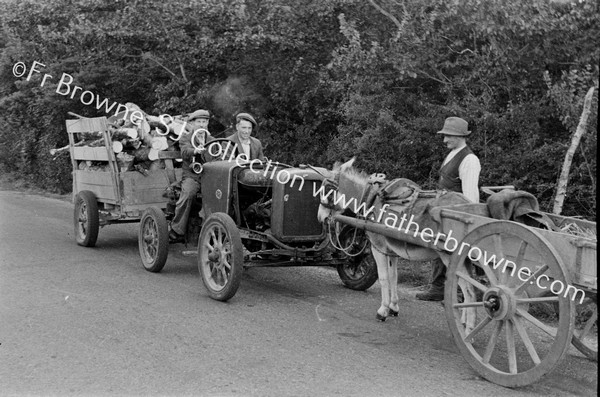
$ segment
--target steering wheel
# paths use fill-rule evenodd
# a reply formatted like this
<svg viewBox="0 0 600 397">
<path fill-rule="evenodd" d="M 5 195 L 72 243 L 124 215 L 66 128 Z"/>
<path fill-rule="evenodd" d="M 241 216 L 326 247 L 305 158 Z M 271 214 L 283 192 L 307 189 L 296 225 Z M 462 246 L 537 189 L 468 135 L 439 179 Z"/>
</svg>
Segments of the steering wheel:
<svg viewBox="0 0 600 397">
<path fill-rule="evenodd" d="M 294 167 L 288 164 L 276 161 L 274 161 L 270 160 L 270 164 L 278 167 L 289 168 L 294 168 Z"/>
<path fill-rule="evenodd" d="M 204 152 L 207 159 L 207 161 L 228 160 L 232 157 L 235 158 L 236 153 L 239 153 L 237 143 L 234 142 L 226 138 L 218 138 L 205 143 L 206 152 Z"/>
</svg>

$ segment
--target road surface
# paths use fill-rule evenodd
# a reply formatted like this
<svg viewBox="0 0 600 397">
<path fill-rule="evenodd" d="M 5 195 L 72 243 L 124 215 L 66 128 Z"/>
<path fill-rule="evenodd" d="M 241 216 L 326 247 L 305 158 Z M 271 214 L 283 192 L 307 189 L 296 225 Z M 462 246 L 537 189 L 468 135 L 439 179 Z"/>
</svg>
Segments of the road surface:
<svg viewBox="0 0 600 397">
<path fill-rule="evenodd" d="M 377 284 L 365 293 L 344 289 L 335 271 L 323 268 L 257 268 L 245 271 L 239 292 L 227 304 L 210 300 L 203 286 L 193 257 L 182 256 L 183 245 L 172 246 L 163 272 L 155 275 L 142 269 L 137 249 L 137 224 L 113 225 L 101 229 L 96 248 L 79 247 L 74 243 L 72 221 L 73 206 L 69 201 L 9 191 L 0 191 L 0 395 L 167 395 L 238 396 L 536 396 L 597 395 L 597 366 L 572 349 L 557 369 L 532 386 L 509 390 L 482 379 L 469 367 L 454 344 L 440 304 L 416 301 L 409 290 L 402 289 L 400 316 L 381 323 L 374 321 L 380 294 Z"/>
</svg>

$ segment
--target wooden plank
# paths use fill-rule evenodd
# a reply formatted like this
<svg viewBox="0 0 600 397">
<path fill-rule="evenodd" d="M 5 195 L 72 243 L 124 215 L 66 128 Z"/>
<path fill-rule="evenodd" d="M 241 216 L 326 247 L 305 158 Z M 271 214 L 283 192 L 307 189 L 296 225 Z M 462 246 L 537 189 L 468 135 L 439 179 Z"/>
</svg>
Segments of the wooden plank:
<svg viewBox="0 0 600 397">
<path fill-rule="evenodd" d="M 128 209 L 135 205 L 144 205 L 149 206 L 153 204 L 161 203 L 165 204 L 170 200 L 163 196 L 165 190 L 170 184 L 167 170 L 157 170 L 153 171 L 149 171 L 149 175 L 145 176 L 138 172 L 129 171 L 121 173 L 121 178 L 123 185 L 123 204 Z"/>
<path fill-rule="evenodd" d="M 581 263 L 581 273 L 588 276 L 593 277 L 595 280 L 597 277 L 597 251 L 592 249 L 582 248 Z"/>
<path fill-rule="evenodd" d="M 109 132 L 105 129 L 102 133 L 105 143 L 105 149 L 109 160 L 108 164 L 113 184 L 114 194 L 117 199 L 117 205 L 121 206 L 122 195 L 119 174 L 119 168 L 117 163 L 115 154 L 112 149 L 112 145 Z"/>
<path fill-rule="evenodd" d="M 597 290 L 597 253 L 596 249 L 585 247 L 577 247 L 577 254 L 575 262 L 572 266 L 572 280 L 573 284 L 587 287 L 594 290 Z"/>
<path fill-rule="evenodd" d="M 169 200 L 162 196 L 166 188 L 170 185 L 167 170 L 157 170 L 155 171 L 149 171 L 149 175 L 145 176 L 137 171 L 122 172 L 120 176 L 123 195 L 123 205 L 125 209 L 138 208 L 143 209 L 155 205 L 164 209 Z M 84 190 L 88 190 L 94 193 L 99 201 L 114 204 L 118 202 L 113 184 L 111 172 L 105 171 L 99 171 L 77 170 L 74 173 L 74 193 Z M 177 180 L 181 180 L 182 174 L 181 169 L 174 169 Z"/>
<path fill-rule="evenodd" d="M 106 161 L 110 160 L 109 159 L 106 147 L 92 147 L 82 146 L 80 147 L 73 147 L 73 158 L 76 160 Z"/>
<path fill-rule="evenodd" d="M 161 159 L 181 159 L 181 155 L 179 151 L 159 151 L 158 154 L 158 158 Z"/>
<path fill-rule="evenodd" d="M 97 199 L 102 202 L 114 203 L 116 200 L 112 179 L 110 172 L 80 170 L 76 170 L 74 173 L 74 181 L 76 181 L 76 186 L 74 186 L 74 193 L 85 190 L 88 190 L 94 193 Z"/>
<path fill-rule="evenodd" d="M 77 175 L 79 181 L 91 185 L 104 186 L 112 188 L 112 182 L 110 174 L 108 171 L 101 171 L 79 170 L 74 171 Z"/>
<path fill-rule="evenodd" d="M 595 289 L 597 284 L 597 249 L 589 247 L 578 247 L 578 242 L 585 239 L 574 235 L 541 229 L 534 229 L 539 233 L 545 237 L 553 247 L 557 250 L 569 272 L 574 284 L 589 287 Z"/>
<path fill-rule="evenodd" d="M 594 222 L 582 219 L 570 217 L 566 217 L 548 213 L 544 213 L 553 220 L 557 227 L 562 227 L 570 223 L 574 223 L 575 224 L 583 229 L 588 229 L 596 233 L 596 223 Z"/>
<path fill-rule="evenodd" d="M 156 207 L 161 209 L 165 209 L 167 205 L 167 202 L 147 202 L 149 203 L 139 204 L 131 204 L 124 206 L 126 205 L 123 206 L 124 210 L 125 213 L 132 216 L 141 216 L 142 212 L 148 208 L 151 207 Z M 129 214 L 133 212 L 137 212 L 139 214 L 137 215 Z"/>
<path fill-rule="evenodd" d="M 71 133 L 92 132 L 101 132 L 107 130 L 107 121 L 106 117 L 97 117 L 95 118 L 86 118 L 66 120 L 66 124 L 67 132 Z"/>
<path fill-rule="evenodd" d="M 593 277 L 585 274 L 577 273 L 577 272 L 572 275 L 573 279 L 572 284 L 576 286 L 585 287 L 590 289 L 594 291 L 597 291 L 597 277 Z"/>
</svg>

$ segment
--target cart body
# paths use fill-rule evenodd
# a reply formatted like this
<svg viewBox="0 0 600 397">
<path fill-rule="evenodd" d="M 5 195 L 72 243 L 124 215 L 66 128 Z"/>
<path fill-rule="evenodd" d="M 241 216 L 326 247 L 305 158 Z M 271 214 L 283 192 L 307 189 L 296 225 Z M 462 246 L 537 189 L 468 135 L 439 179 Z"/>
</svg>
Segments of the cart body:
<svg viewBox="0 0 600 397">
<path fill-rule="evenodd" d="M 593 293 L 597 293 L 597 256 L 596 241 L 589 238 L 558 231 L 536 228 L 536 232 L 542 235 L 557 251 L 566 267 L 569 274 L 571 284 Z M 498 220 L 492 219 L 486 204 L 476 203 L 478 204 L 460 204 L 439 209 L 441 221 L 440 229 L 445 233 L 452 231 L 458 240 L 462 240 L 468 234 L 480 226 Z M 559 229 L 568 224 L 576 224 L 582 229 L 596 233 L 596 223 L 577 218 L 561 216 L 552 214 L 546 214 Z M 535 260 L 525 258 L 522 265 L 532 269 L 539 265 Z M 508 244 L 514 247 L 521 242 L 514 238 L 506 240 Z"/>
<path fill-rule="evenodd" d="M 417 247 L 427 248 L 449 259 L 444 301 L 446 317 L 457 346 L 465 358 L 477 372 L 489 380 L 508 387 L 523 386 L 536 381 L 549 372 L 562 360 L 571 342 L 588 357 L 597 361 L 597 261 L 596 238 L 596 223 L 575 218 L 546 214 L 556 226 L 553 230 L 532 227 L 509 220 L 492 219 L 487 204 L 460 204 L 431 208 L 428 213 L 438 222 L 439 238 L 426 240 L 417 235 L 398 230 L 379 223 L 338 214 L 333 216 L 334 220 Z M 571 223 L 590 234 L 575 235 L 558 230 Z M 552 312 L 543 312 L 547 305 Z"/>
<path fill-rule="evenodd" d="M 134 221 L 139 220 L 144 210 L 150 207 L 166 209 L 169 199 L 164 196 L 165 189 L 172 183 L 181 179 L 181 169 L 173 167 L 173 160 L 181 157 L 178 151 L 159 152 L 159 159 L 164 161 L 165 169 L 147 170 L 146 174 L 136 171 L 121 170 L 112 147 L 108 123 L 105 117 L 66 120 L 70 148 L 70 152 L 73 169 L 73 198 L 81 191 L 91 191 L 99 204 L 100 218 L 101 225 L 130 220 Z M 104 140 L 104 145 L 100 147 L 76 146 L 75 135 L 80 133 L 89 134 L 95 133 Z M 93 162 L 101 165 L 98 170 L 79 169 L 82 162 Z"/>
</svg>

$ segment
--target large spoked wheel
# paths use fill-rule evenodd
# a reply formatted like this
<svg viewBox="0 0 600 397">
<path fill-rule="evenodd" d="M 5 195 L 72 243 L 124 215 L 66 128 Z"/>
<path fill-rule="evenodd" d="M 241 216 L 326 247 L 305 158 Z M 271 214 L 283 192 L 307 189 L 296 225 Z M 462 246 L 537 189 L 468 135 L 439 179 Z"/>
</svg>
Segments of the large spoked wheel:
<svg viewBox="0 0 600 397">
<path fill-rule="evenodd" d="M 362 291 L 366 290 L 372 286 L 377 280 L 378 276 L 376 263 L 372 255 L 369 243 L 368 242 L 365 233 L 361 230 L 346 226 L 341 231 L 338 239 L 341 247 L 344 247 L 348 255 L 344 263 L 337 265 L 337 271 L 340 278 L 344 285 L 352 290 Z"/>
<path fill-rule="evenodd" d="M 97 201 L 95 195 L 90 191 L 80 191 L 75 197 L 74 220 L 74 231 L 77 244 L 86 247 L 94 247 L 97 240 L 99 229 L 99 217 Z"/>
<path fill-rule="evenodd" d="M 234 221 L 226 213 L 214 213 L 207 218 L 202 228 L 198 244 L 198 267 L 204 284 L 211 298 L 220 301 L 226 301 L 234 296 L 241 282 L 243 267 L 243 251 L 241 237 Z"/>
<path fill-rule="evenodd" d="M 597 320 L 598 316 L 597 301 L 597 294 L 586 294 L 586 298 L 582 304 L 576 303 L 576 313 L 575 328 L 573 334 L 573 338 L 572 342 L 575 347 L 589 358 L 595 361 L 598 361 L 598 349 Z"/>
<path fill-rule="evenodd" d="M 147 271 L 154 272 L 160 272 L 163 268 L 167 260 L 169 240 L 168 239 L 168 226 L 166 218 L 163 212 L 159 208 L 151 207 L 144 211 L 140 223 L 138 235 L 138 241 L 140 256 L 144 267 Z"/>
<path fill-rule="evenodd" d="M 513 222 L 505 221 L 496 221 L 478 227 L 466 236 L 461 243 L 465 248 L 454 253 L 448 269 L 445 290 L 445 312 L 450 329 L 461 353 L 473 368 L 483 377 L 502 386 L 515 387 L 533 383 L 552 370 L 565 355 L 571 341 L 573 330 L 573 301 L 563 293 L 570 284 L 568 274 L 559 255 L 546 239 L 534 230 Z M 535 304 L 552 304 L 559 312 L 558 318 L 534 311 Z M 536 296 L 536 290 L 551 288 L 561 295 Z"/>
</svg>

